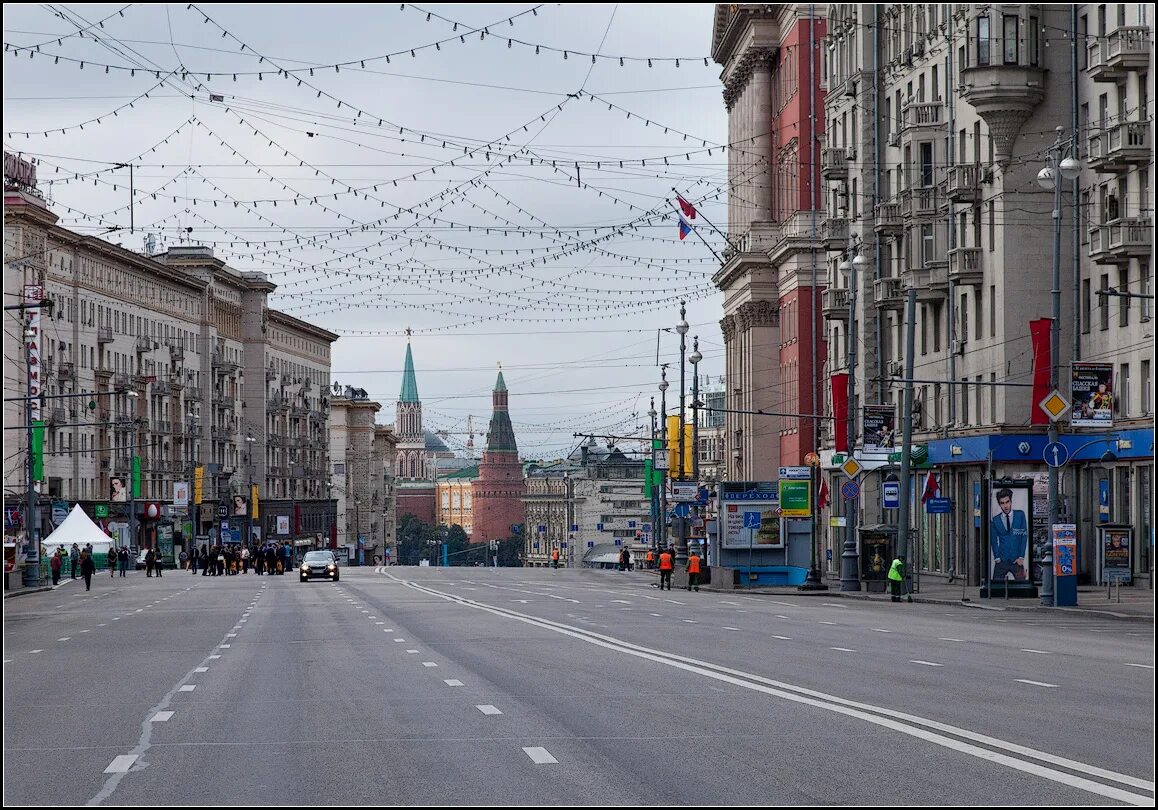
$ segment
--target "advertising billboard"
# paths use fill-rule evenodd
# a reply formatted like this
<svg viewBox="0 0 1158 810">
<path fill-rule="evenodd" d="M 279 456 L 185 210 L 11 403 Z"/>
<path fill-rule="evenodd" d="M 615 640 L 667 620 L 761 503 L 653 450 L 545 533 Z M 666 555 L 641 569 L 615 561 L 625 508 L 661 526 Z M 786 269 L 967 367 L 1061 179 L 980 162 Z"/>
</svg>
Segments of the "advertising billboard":
<svg viewBox="0 0 1158 810">
<path fill-rule="evenodd" d="M 1074 362 L 1072 366 L 1071 397 L 1071 425 L 1075 427 L 1113 427 L 1113 365 L 1108 363 L 1086 363 Z"/>
<path fill-rule="evenodd" d="M 772 482 L 730 483 L 721 486 L 720 499 L 720 535 L 722 547 L 732 549 L 747 548 L 751 545 L 758 548 L 784 548 L 784 538 L 781 522 L 779 492 L 777 484 Z M 759 528 L 745 528 L 745 513 L 760 512 Z"/>
</svg>

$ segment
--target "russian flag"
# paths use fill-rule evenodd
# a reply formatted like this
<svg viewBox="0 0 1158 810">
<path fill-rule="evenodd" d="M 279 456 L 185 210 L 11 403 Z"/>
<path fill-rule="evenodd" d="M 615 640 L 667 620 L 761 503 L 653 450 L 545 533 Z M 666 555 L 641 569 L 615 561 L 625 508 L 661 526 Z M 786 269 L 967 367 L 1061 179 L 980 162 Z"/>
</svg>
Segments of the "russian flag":
<svg viewBox="0 0 1158 810">
<path fill-rule="evenodd" d="M 697 213 L 695 207 L 680 195 L 677 195 L 677 201 L 685 217 L 689 220 L 695 220 Z"/>
<path fill-rule="evenodd" d="M 681 241 L 685 239 L 687 235 L 691 233 L 694 227 L 681 211 L 679 214 L 679 238 Z"/>
</svg>

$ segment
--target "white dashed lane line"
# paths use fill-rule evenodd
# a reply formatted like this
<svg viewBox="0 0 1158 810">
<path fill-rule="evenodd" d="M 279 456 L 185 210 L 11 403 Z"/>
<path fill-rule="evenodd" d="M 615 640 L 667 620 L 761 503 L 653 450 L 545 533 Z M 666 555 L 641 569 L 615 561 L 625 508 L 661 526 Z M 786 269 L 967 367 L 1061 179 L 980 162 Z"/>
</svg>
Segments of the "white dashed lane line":
<svg viewBox="0 0 1158 810">
<path fill-rule="evenodd" d="M 892 633 L 893 631 L 885 629 L 876 628 L 872 628 L 870 629 L 874 632 L 887 633 Z"/>
<path fill-rule="evenodd" d="M 427 661 L 428 662 L 422 662 L 422 666 L 429 668 L 433 667 L 437 667 L 439 665 L 435 662 L 431 662 Z"/>
<path fill-rule="evenodd" d="M 59 642 L 64 642 L 70 640 L 71 637 L 63 637 L 56 640 Z"/>
<path fill-rule="evenodd" d="M 1060 688 L 1059 685 L 1024 679 L 1015 679 L 1016 682 L 1047 688 Z"/>
<path fill-rule="evenodd" d="M 911 663 L 928 666 L 935 667 L 942 667 L 942 664 L 927 661 L 919 660 L 910 660 Z"/>
<path fill-rule="evenodd" d="M 43 650 L 41 649 L 35 649 L 30 651 L 29 650 L 29 654 L 37 654 L 43 652 Z"/>
<path fill-rule="evenodd" d="M 1022 649 L 1021 651 L 1029 653 L 1038 654 L 1042 654 L 1046 655 L 1053 654 L 1050 652 L 1033 649 Z"/>
<path fill-rule="evenodd" d="M 194 669 L 194 672 L 199 673 L 204 673 L 209 671 L 207 667 L 199 667 Z"/>
<path fill-rule="evenodd" d="M 476 708 L 485 715 L 502 715 L 503 713 L 493 705 L 476 705 Z"/>
<path fill-rule="evenodd" d="M 528 755 L 535 764 L 554 764 L 558 762 L 544 747 L 523 747 L 523 751 Z"/>
<path fill-rule="evenodd" d="M 156 713 L 151 719 L 152 722 L 166 722 L 176 713 L 173 711 L 162 711 Z"/>
<path fill-rule="evenodd" d="M 178 691 L 185 692 L 190 692 L 195 690 L 196 685 L 182 685 Z"/>
<path fill-rule="evenodd" d="M 138 755 L 120 755 L 116 757 L 104 771 L 104 773 L 122 773 L 127 772 L 138 758 Z"/>
<path fill-rule="evenodd" d="M 829 649 L 837 651 L 856 652 L 856 650 L 848 648 L 838 647 L 830 647 Z"/>
<path fill-rule="evenodd" d="M 820 621 L 817 623 L 824 625 L 835 625 L 835 622 L 825 621 Z"/>
<path fill-rule="evenodd" d="M 454 687 L 460 687 L 465 686 L 463 682 L 457 679 L 445 679 L 444 682 L 447 686 Z"/>
<path fill-rule="evenodd" d="M 791 637 L 787 637 L 779 635 L 772 635 L 771 637 L 776 639 L 783 640 L 791 640 Z"/>
<path fill-rule="evenodd" d="M 1148 669 L 1154 669 L 1154 665 L 1150 665 L 1135 663 L 1127 663 L 1124 665 L 1131 667 L 1141 668 Z"/>
</svg>

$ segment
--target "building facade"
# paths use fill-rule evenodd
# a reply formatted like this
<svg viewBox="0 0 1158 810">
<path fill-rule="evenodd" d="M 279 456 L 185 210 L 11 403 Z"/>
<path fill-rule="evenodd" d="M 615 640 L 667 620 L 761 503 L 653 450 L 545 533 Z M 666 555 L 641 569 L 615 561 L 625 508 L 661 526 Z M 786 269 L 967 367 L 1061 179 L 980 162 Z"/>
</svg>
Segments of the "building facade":
<svg viewBox="0 0 1158 810">
<path fill-rule="evenodd" d="M 278 508 L 291 517 L 291 533 L 327 531 L 334 511 L 327 488 L 326 399 L 330 346 L 338 336 L 267 308 L 266 300 L 275 287 L 261 273 L 240 273 L 214 257 L 208 247 L 175 247 L 160 256 L 147 256 L 63 228 L 35 190 L 11 188 L 5 180 L 5 288 L 41 287 L 54 306 L 43 312 L 38 383 L 44 396 L 45 466 L 41 492 L 42 533 L 51 530 L 47 501 L 81 503 L 111 531 L 128 545 L 158 545 L 168 554 L 175 545 L 268 536 L 276 533 Z M 27 378 L 22 335 L 10 324 L 5 327 L 7 378 L 18 385 Z M 15 463 L 4 472 L 9 493 L 27 490 L 25 466 Z M 298 381 L 287 388 L 266 378 L 268 369 L 294 371 Z M 291 439 L 298 448 L 295 473 L 278 474 Z M 5 403 L 7 423 L 22 424 L 28 419 L 18 403 Z M 217 503 L 227 503 L 229 517 L 241 517 L 224 531 L 214 513 Z M 286 396 L 290 410 L 279 426 L 275 419 L 274 395 Z M 175 502 L 174 483 L 189 483 L 189 507 Z M 19 430 L 12 437 L 22 459 L 27 459 L 27 434 Z M 193 508 L 195 470 L 201 468 L 201 509 Z M 161 519 L 148 518 L 148 505 L 161 505 Z M 250 498 L 258 489 L 258 516 L 254 516 Z"/>
<path fill-rule="evenodd" d="M 435 479 L 439 471 L 438 460 L 454 458 L 454 454 L 438 436 L 424 427 L 421 400 L 419 396 L 411 345 L 407 342 L 402 383 L 396 408 L 394 430 L 398 440 L 395 474 L 397 507 L 400 515 L 411 514 L 428 524 L 437 521 L 437 504 Z"/>
<path fill-rule="evenodd" d="M 855 512 L 858 524 L 895 521 L 880 505 L 880 479 L 889 472 L 888 455 L 865 450 L 864 406 L 885 406 L 900 431 L 906 289 L 916 289 L 913 440 L 954 509 L 945 517 L 914 509 L 915 562 L 924 572 L 965 577 L 975 585 L 985 577 L 987 555 L 975 502 L 983 478 L 1030 478 L 1037 499 L 1045 497 L 1045 417 L 1037 408 L 1051 361 L 1058 366 L 1059 389 L 1069 399 L 1072 362 L 1091 361 L 1112 365 L 1113 424 L 1103 429 L 1063 426 L 1063 442 L 1073 455 L 1061 474 L 1061 519 L 1079 524 L 1081 580 L 1097 578 L 1095 527 L 1106 519 L 1135 526 L 1134 575 L 1148 579 L 1153 489 L 1152 312 L 1152 131 L 1149 84 L 1153 66 L 1152 29 L 1147 7 L 1132 5 L 832 5 L 824 60 L 826 140 L 821 159 L 829 253 L 824 310 L 831 350 L 825 374 L 832 382 L 826 405 L 839 421 L 827 449 L 856 451 L 871 462 Z M 1054 192 L 1038 182 L 1059 136 L 1066 156 L 1076 157 L 1084 167 L 1076 181 L 1062 185 L 1061 307 L 1059 356 L 1050 354 Z M 856 420 L 857 444 L 845 449 L 843 415 L 847 407 Z M 849 345 L 855 362 L 856 398 L 848 402 Z M 841 537 L 828 535 L 833 570 L 839 565 Z M 864 268 L 852 274 L 843 269 L 859 254 Z M 840 476 L 831 472 L 830 491 L 837 491 Z M 1044 551 L 1044 526 L 1034 541 Z"/>
<path fill-rule="evenodd" d="M 437 490 L 437 505 L 436 524 L 448 526 L 459 525 L 470 538 L 474 529 L 474 520 L 473 516 L 474 506 L 472 494 L 473 484 L 479 477 L 479 467 L 476 463 L 458 470 L 449 470 L 439 476 L 436 482 Z"/>
<path fill-rule="evenodd" d="M 380 556 L 392 560 L 397 559 L 395 540 L 397 519 L 394 489 L 397 438 L 390 428 L 376 423 L 375 418 L 381 407 L 380 403 L 370 400 L 364 390 L 335 385 L 330 400 L 330 457 L 332 461 L 332 489 L 337 505 L 337 519 L 332 546 L 349 548 L 364 561 Z"/>
<path fill-rule="evenodd" d="M 825 232 L 820 191 L 820 150 L 825 134 L 821 43 L 825 35 L 824 5 L 790 4 L 718 4 L 711 47 L 713 59 L 721 65 L 729 130 L 729 246 L 714 281 L 724 294 L 724 318 L 720 321 L 725 343 L 729 480 L 771 480 L 780 465 L 798 465 L 816 445 L 816 434 L 825 423 L 797 415 L 815 414 L 821 391 L 817 374 L 826 361 L 825 342 L 820 327 L 819 294 L 825 283 Z M 759 409 L 776 415 L 756 415 Z"/>
</svg>

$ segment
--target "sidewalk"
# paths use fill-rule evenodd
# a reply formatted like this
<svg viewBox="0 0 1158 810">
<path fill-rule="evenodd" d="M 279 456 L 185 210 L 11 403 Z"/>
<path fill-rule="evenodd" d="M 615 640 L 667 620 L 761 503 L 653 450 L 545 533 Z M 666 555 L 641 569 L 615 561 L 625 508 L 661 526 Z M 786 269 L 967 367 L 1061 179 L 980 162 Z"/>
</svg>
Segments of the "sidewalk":
<svg viewBox="0 0 1158 810">
<path fill-rule="evenodd" d="M 940 577 L 923 577 L 912 595 L 914 603 L 953 605 L 980 610 L 1001 611 L 1069 613 L 1092 618 L 1108 618 L 1148 622 L 1153 623 L 1155 615 L 1155 594 L 1150 588 L 1133 586 L 1121 587 L 1117 593 L 1111 588 L 1108 600 L 1106 586 L 1082 586 L 1078 588 L 1078 606 L 1054 608 L 1041 605 L 1040 598 L 1026 599 L 980 598 L 980 587 L 964 585 L 960 582 L 950 583 Z M 827 580 L 828 591 L 800 591 L 796 587 L 728 588 L 715 587 L 710 584 L 701 586 L 701 590 L 738 594 L 744 593 L 809 598 L 821 597 L 827 599 L 841 598 L 890 602 L 889 593 L 872 593 L 863 589 L 859 591 L 841 592 L 839 579 Z"/>
</svg>

